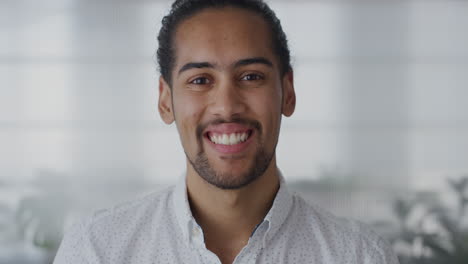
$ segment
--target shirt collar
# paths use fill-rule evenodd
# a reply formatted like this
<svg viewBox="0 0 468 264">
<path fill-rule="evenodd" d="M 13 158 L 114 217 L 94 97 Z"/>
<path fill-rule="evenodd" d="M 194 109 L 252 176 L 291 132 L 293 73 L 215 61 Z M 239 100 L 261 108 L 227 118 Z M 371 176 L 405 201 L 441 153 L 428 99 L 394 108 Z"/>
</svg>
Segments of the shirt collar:
<svg viewBox="0 0 468 264">
<path fill-rule="evenodd" d="M 189 241 L 190 237 L 189 235 L 193 225 L 194 219 L 191 212 L 190 207 L 188 200 L 186 184 L 186 175 L 184 174 L 179 180 L 175 187 L 173 196 L 174 208 L 178 223 L 182 231 L 183 237 L 186 241 Z"/>
<path fill-rule="evenodd" d="M 278 172 L 280 186 L 272 205 L 269 211 L 265 217 L 263 223 L 268 223 L 268 228 L 265 234 L 263 240 L 264 247 L 266 246 L 265 244 L 276 234 L 288 216 L 292 206 L 293 200 L 292 196 L 289 192 L 287 188 L 285 180 L 280 170 Z"/>
<path fill-rule="evenodd" d="M 269 211 L 260 225 L 265 223 L 268 224 L 268 230 L 264 233 L 263 242 L 264 246 L 278 231 L 288 216 L 293 202 L 292 196 L 289 192 L 286 185 L 285 180 L 281 172 L 278 169 L 279 182 L 280 186 L 272 205 Z M 173 203 L 178 223 L 182 231 L 184 239 L 188 242 L 191 240 L 191 232 L 195 226 L 198 226 L 192 214 L 188 200 L 186 182 L 186 175 L 184 174 L 179 180 L 174 190 Z"/>
</svg>

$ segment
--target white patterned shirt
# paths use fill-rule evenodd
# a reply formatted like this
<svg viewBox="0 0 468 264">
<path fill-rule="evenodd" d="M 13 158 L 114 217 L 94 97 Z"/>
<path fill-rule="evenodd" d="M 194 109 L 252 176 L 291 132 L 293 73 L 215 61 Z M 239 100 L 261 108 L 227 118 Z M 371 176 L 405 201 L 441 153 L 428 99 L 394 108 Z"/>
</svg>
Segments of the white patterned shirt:
<svg viewBox="0 0 468 264">
<path fill-rule="evenodd" d="M 72 227 L 65 235 L 53 264 L 154 264 L 158 263 L 221 264 L 219 258 L 205 247 L 203 232 L 192 216 L 187 197 L 185 178 L 183 176 L 178 184 L 161 192 L 152 194 L 140 199 L 120 205 L 108 210 L 98 211 L 91 217 Z M 280 175 L 280 186 L 272 206 L 265 218 L 255 229 L 248 242 L 232 263 L 276 263 L 345 264 L 398 264 L 397 258 L 389 245 L 367 227 L 359 222 L 338 218 L 314 205 L 307 203 L 299 196 L 288 192 L 284 179 Z"/>
</svg>

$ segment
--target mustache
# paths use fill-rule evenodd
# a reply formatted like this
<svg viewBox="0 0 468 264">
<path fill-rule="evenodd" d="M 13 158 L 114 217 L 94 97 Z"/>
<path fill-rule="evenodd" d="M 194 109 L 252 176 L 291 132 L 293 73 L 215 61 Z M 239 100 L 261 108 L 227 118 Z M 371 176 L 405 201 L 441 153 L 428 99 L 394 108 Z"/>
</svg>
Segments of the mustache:
<svg viewBox="0 0 468 264">
<path fill-rule="evenodd" d="M 197 138 L 201 139 L 203 131 L 209 126 L 212 125 L 217 125 L 227 123 L 235 123 L 244 125 L 252 127 L 256 129 L 260 132 L 262 132 L 262 125 L 258 121 L 251 119 L 239 117 L 234 117 L 228 120 L 226 119 L 220 119 L 222 118 L 212 120 L 197 126 L 196 131 Z"/>
</svg>

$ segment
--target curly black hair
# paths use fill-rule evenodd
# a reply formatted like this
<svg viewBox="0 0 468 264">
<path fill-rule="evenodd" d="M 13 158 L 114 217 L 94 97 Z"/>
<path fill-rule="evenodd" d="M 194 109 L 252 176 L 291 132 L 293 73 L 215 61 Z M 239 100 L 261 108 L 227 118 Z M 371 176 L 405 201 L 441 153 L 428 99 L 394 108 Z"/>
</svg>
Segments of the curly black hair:
<svg viewBox="0 0 468 264">
<path fill-rule="evenodd" d="M 192 16 L 205 9 L 210 8 L 236 7 L 251 11 L 258 14 L 263 17 L 271 29 L 273 46 L 274 50 L 280 61 L 280 70 L 282 75 L 292 70 L 290 59 L 290 52 L 288 46 L 287 38 L 282 28 L 280 21 L 275 14 L 266 3 L 261 0 L 176 0 L 172 5 L 171 12 L 162 19 L 162 26 L 159 32 L 158 39 L 159 46 L 157 52 L 157 60 L 159 65 L 160 73 L 166 82 L 171 86 L 172 84 L 171 74 L 175 59 L 175 54 L 173 42 L 174 34 L 178 25 L 184 20 Z"/>
</svg>

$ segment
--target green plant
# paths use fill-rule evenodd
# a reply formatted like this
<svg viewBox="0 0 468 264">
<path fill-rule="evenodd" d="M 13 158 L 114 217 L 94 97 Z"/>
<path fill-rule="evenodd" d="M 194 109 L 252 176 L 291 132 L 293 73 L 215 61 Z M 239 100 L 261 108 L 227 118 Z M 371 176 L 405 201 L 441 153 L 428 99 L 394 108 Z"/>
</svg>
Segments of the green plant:
<svg viewBox="0 0 468 264">
<path fill-rule="evenodd" d="M 464 264 L 468 263 L 468 228 L 467 224 L 468 192 L 468 175 L 457 180 L 449 180 L 450 193 L 455 199 L 455 206 L 450 206 L 441 202 L 440 195 L 433 192 L 422 192 L 418 193 L 409 199 L 399 199 L 394 204 L 394 211 L 398 220 L 398 227 L 399 231 L 392 239 L 395 248 L 400 258 L 402 264 L 410 263 L 439 264 Z"/>
</svg>

